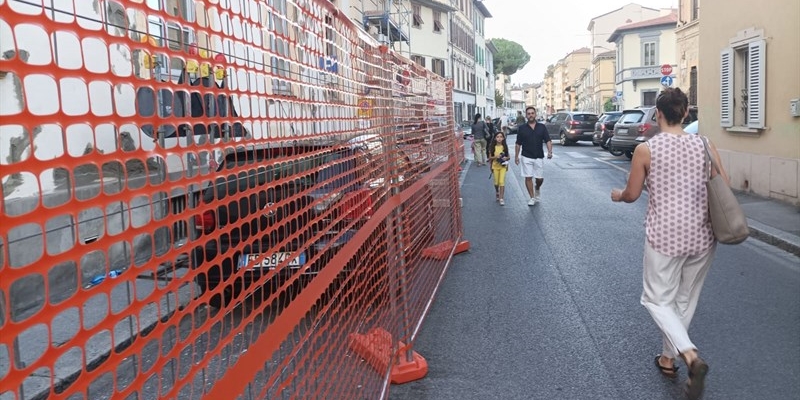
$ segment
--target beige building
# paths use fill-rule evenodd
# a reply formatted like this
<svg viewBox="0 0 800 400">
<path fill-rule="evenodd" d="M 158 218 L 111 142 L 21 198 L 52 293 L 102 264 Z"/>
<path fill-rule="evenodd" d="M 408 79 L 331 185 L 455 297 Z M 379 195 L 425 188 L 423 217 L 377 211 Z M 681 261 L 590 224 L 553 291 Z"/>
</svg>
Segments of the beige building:
<svg viewBox="0 0 800 400">
<path fill-rule="evenodd" d="M 592 101 L 593 111 L 598 112 L 617 109 L 618 102 L 615 96 L 616 56 L 616 51 L 609 51 L 602 53 L 598 53 L 594 58 L 592 62 L 592 95 L 593 99 Z"/>
<path fill-rule="evenodd" d="M 554 65 L 549 65 L 546 71 L 543 81 L 544 88 L 543 93 L 545 100 L 545 107 L 543 110 L 545 114 L 549 115 L 555 113 L 555 109 L 554 104 L 555 104 L 554 83 L 554 73 L 555 69 Z"/>
<path fill-rule="evenodd" d="M 663 88 L 661 81 L 662 75 L 661 66 L 667 64 L 673 68 L 672 78 L 674 86 L 680 82 L 674 82 L 674 75 L 676 52 L 675 28 L 677 21 L 677 13 L 671 13 L 664 16 L 631 24 L 621 26 L 615 30 L 608 40 L 616 43 L 617 51 L 616 92 L 622 92 L 621 105 L 620 109 L 641 106 L 654 106 L 658 92 Z"/>
<path fill-rule="evenodd" d="M 744 0 L 704 0 L 702 6 L 704 15 L 721 15 L 725 12 L 726 18 L 706 18 L 699 24 L 700 52 L 699 59 L 698 100 L 700 113 L 699 131 L 713 140 L 719 149 L 733 188 L 779 199 L 800 206 L 800 73 L 800 3 L 795 0 L 776 0 L 773 6 L 752 7 L 752 2 Z M 730 10 L 748 9 L 747 13 L 731 13 Z"/>
<path fill-rule="evenodd" d="M 554 65 L 548 68 L 544 78 L 545 86 L 545 92 L 548 102 L 548 115 L 560 110 L 571 110 L 576 108 L 576 100 L 575 83 L 584 71 L 588 69 L 591 61 L 590 56 L 590 50 L 584 47 L 573 51 L 568 54 Z"/>
<path fill-rule="evenodd" d="M 602 53 L 616 49 L 615 44 L 608 41 L 610 34 L 617 28 L 624 25 L 651 19 L 661 16 L 660 10 L 652 8 L 644 7 L 635 3 L 631 3 L 624 6 L 591 19 L 587 29 L 590 33 L 590 45 L 591 57 L 593 58 Z"/>
<path fill-rule="evenodd" d="M 661 10 L 645 7 L 635 3 L 631 3 L 624 6 L 591 19 L 587 29 L 590 33 L 591 71 L 588 85 L 593 95 L 591 106 L 591 111 L 599 112 L 603 110 L 604 104 L 615 95 L 615 74 L 608 74 L 609 59 L 608 54 L 615 54 L 616 44 L 608 41 L 609 35 L 621 26 L 655 18 L 661 16 Z"/>
<path fill-rule="evenodd" d="M 570 53 L 562 60 L 563 64 L 562 72 L 563 90 L 563 95 L 562 99 L 564 108 L 571 110 L 577 109 L 576 98 L 576 93 L 575 82 L 578 81 L 582 74 L 590 68 L 591 64 L 591 54 L 589 48 L 584 47 L 576 50 Z"/>
<path fill-rule="evenodd" d="M 690 105 L 697 105 L 697 86 L 699 51 L 699 0 L 680 0 L 678 10 L 678 22 L 675 31 L 676 38 L 677 62 L 678 67 L 676 73 L 677 80 L 680 84 L 679 87 L 688 94 Z"/>
</svg>

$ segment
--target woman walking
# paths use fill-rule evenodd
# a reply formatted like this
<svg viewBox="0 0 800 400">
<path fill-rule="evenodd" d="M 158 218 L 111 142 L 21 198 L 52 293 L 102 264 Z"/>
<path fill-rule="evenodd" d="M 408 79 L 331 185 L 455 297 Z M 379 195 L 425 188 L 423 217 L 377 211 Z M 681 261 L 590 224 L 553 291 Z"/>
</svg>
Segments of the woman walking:
<svg viewBox="0 0 800 400">
<path fill-rule="evenodd" d="M 472 147 L 475 161 L 478 167 L 486 164 L 486 132 L 488 132 L 488 128 L 485 123 L 481 118 L 481 113 L 475 114 L 471 128 L 471 133 L 473 137 L 473 145 Z"/>
<path fill-rule="evenodd" d="M 636 148 L 632 159 L 630 176 L 625 190 L 614 189 L 611 193 L 612 201 L 632 203 L 638 199 L 646 182 L 649 195 L 645 227 L 646 235 L 643 263 L 643 290 L 641 302 L 649 312 L 661 331 L 663 338 L 663 352 L 655 358 L 655 365 L 661 373 L 670 378 L 677 377 L 676 357 L 680 356 L 688 367 L 687 396 L 693 400 L 701 397 L 705 383 L 705 378 L 709 368 L 690 339 L 687 332 L 695 312 L 700 293 L 716 249 L 716 242 L 710 224 L 706 183 L 710 166 L 706 161 L 706 149 L 702 137 L 684 132 L 681 123 L 687 114 L 688 98 L 680 89 L 668 88 L 659 95 L 656 102 L 656 117 L 661 132 Z M 708 151 L 717 164 L 724 179 L 729 181 L 715 147 L 708 141 Z"/>
<path fill-rule="evenodd" d="M 504 197 L 504 184 L 506 172 L 508 171 L 508 163 L 510 159 L 508 147 L 503 133 L 499 131 L 494 137 L 488 149 L 489 155 L 488 160 L 492 163 L 491 166 L 492 172 L 494 179 L 494 185 L 496 193 L 496 201 L 498 201 L 501 206 L 505 206 Z"/>
</svg>

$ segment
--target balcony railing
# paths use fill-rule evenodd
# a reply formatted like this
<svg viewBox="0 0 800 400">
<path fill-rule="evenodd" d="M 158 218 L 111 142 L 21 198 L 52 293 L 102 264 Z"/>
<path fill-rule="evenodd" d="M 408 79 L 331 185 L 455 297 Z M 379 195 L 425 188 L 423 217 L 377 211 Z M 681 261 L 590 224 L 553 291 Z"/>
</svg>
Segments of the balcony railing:
<svg viewBox="0 0 800 400">
<path fill-rule="evenodd" d="M 620 84 L 627 81 L 632 81 L 646 79 L 659 79 L 663 76 L 661 73 L 661 65 L 656 66 L 640 67 L 627 68 L 621 71 L 616 74 L 616 84 Z M 673 65 L 674 70 L 678 65 Z"/>
</svg>

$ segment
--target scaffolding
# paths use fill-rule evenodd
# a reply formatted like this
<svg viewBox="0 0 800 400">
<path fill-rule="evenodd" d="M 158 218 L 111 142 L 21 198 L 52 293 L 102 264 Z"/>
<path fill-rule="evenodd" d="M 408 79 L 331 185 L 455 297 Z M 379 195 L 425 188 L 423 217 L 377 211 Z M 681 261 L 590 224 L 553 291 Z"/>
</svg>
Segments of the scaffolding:
<svg viewBox="0 0 800 400">
<path fill-rule="evenodd" d="M 397 42 L 405 42 L 410 46 L 411 11 L 407 4 L 408 0 L 361 0 L 361 8 L 363 16 L 363 26 L 369 32 L 373 32 L 373 28 L 377 31 L 379 42 L 386 44 L 392 45 Z"/>
</svg>

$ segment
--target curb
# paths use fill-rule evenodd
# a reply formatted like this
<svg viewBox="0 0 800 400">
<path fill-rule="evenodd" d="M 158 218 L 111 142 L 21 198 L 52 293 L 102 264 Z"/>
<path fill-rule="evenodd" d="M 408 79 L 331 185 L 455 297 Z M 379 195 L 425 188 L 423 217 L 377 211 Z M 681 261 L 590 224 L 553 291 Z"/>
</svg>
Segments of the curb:
<svg viewBox="0 0 800 400">
<path fill-rule="evenodd" d="M 794 255 L 800 257 L 800 237 L 790 234 L 748 218 L 747 222 L 750 229 L 750 237 L 768 244 L 777 247 Z"/>
</svg>

